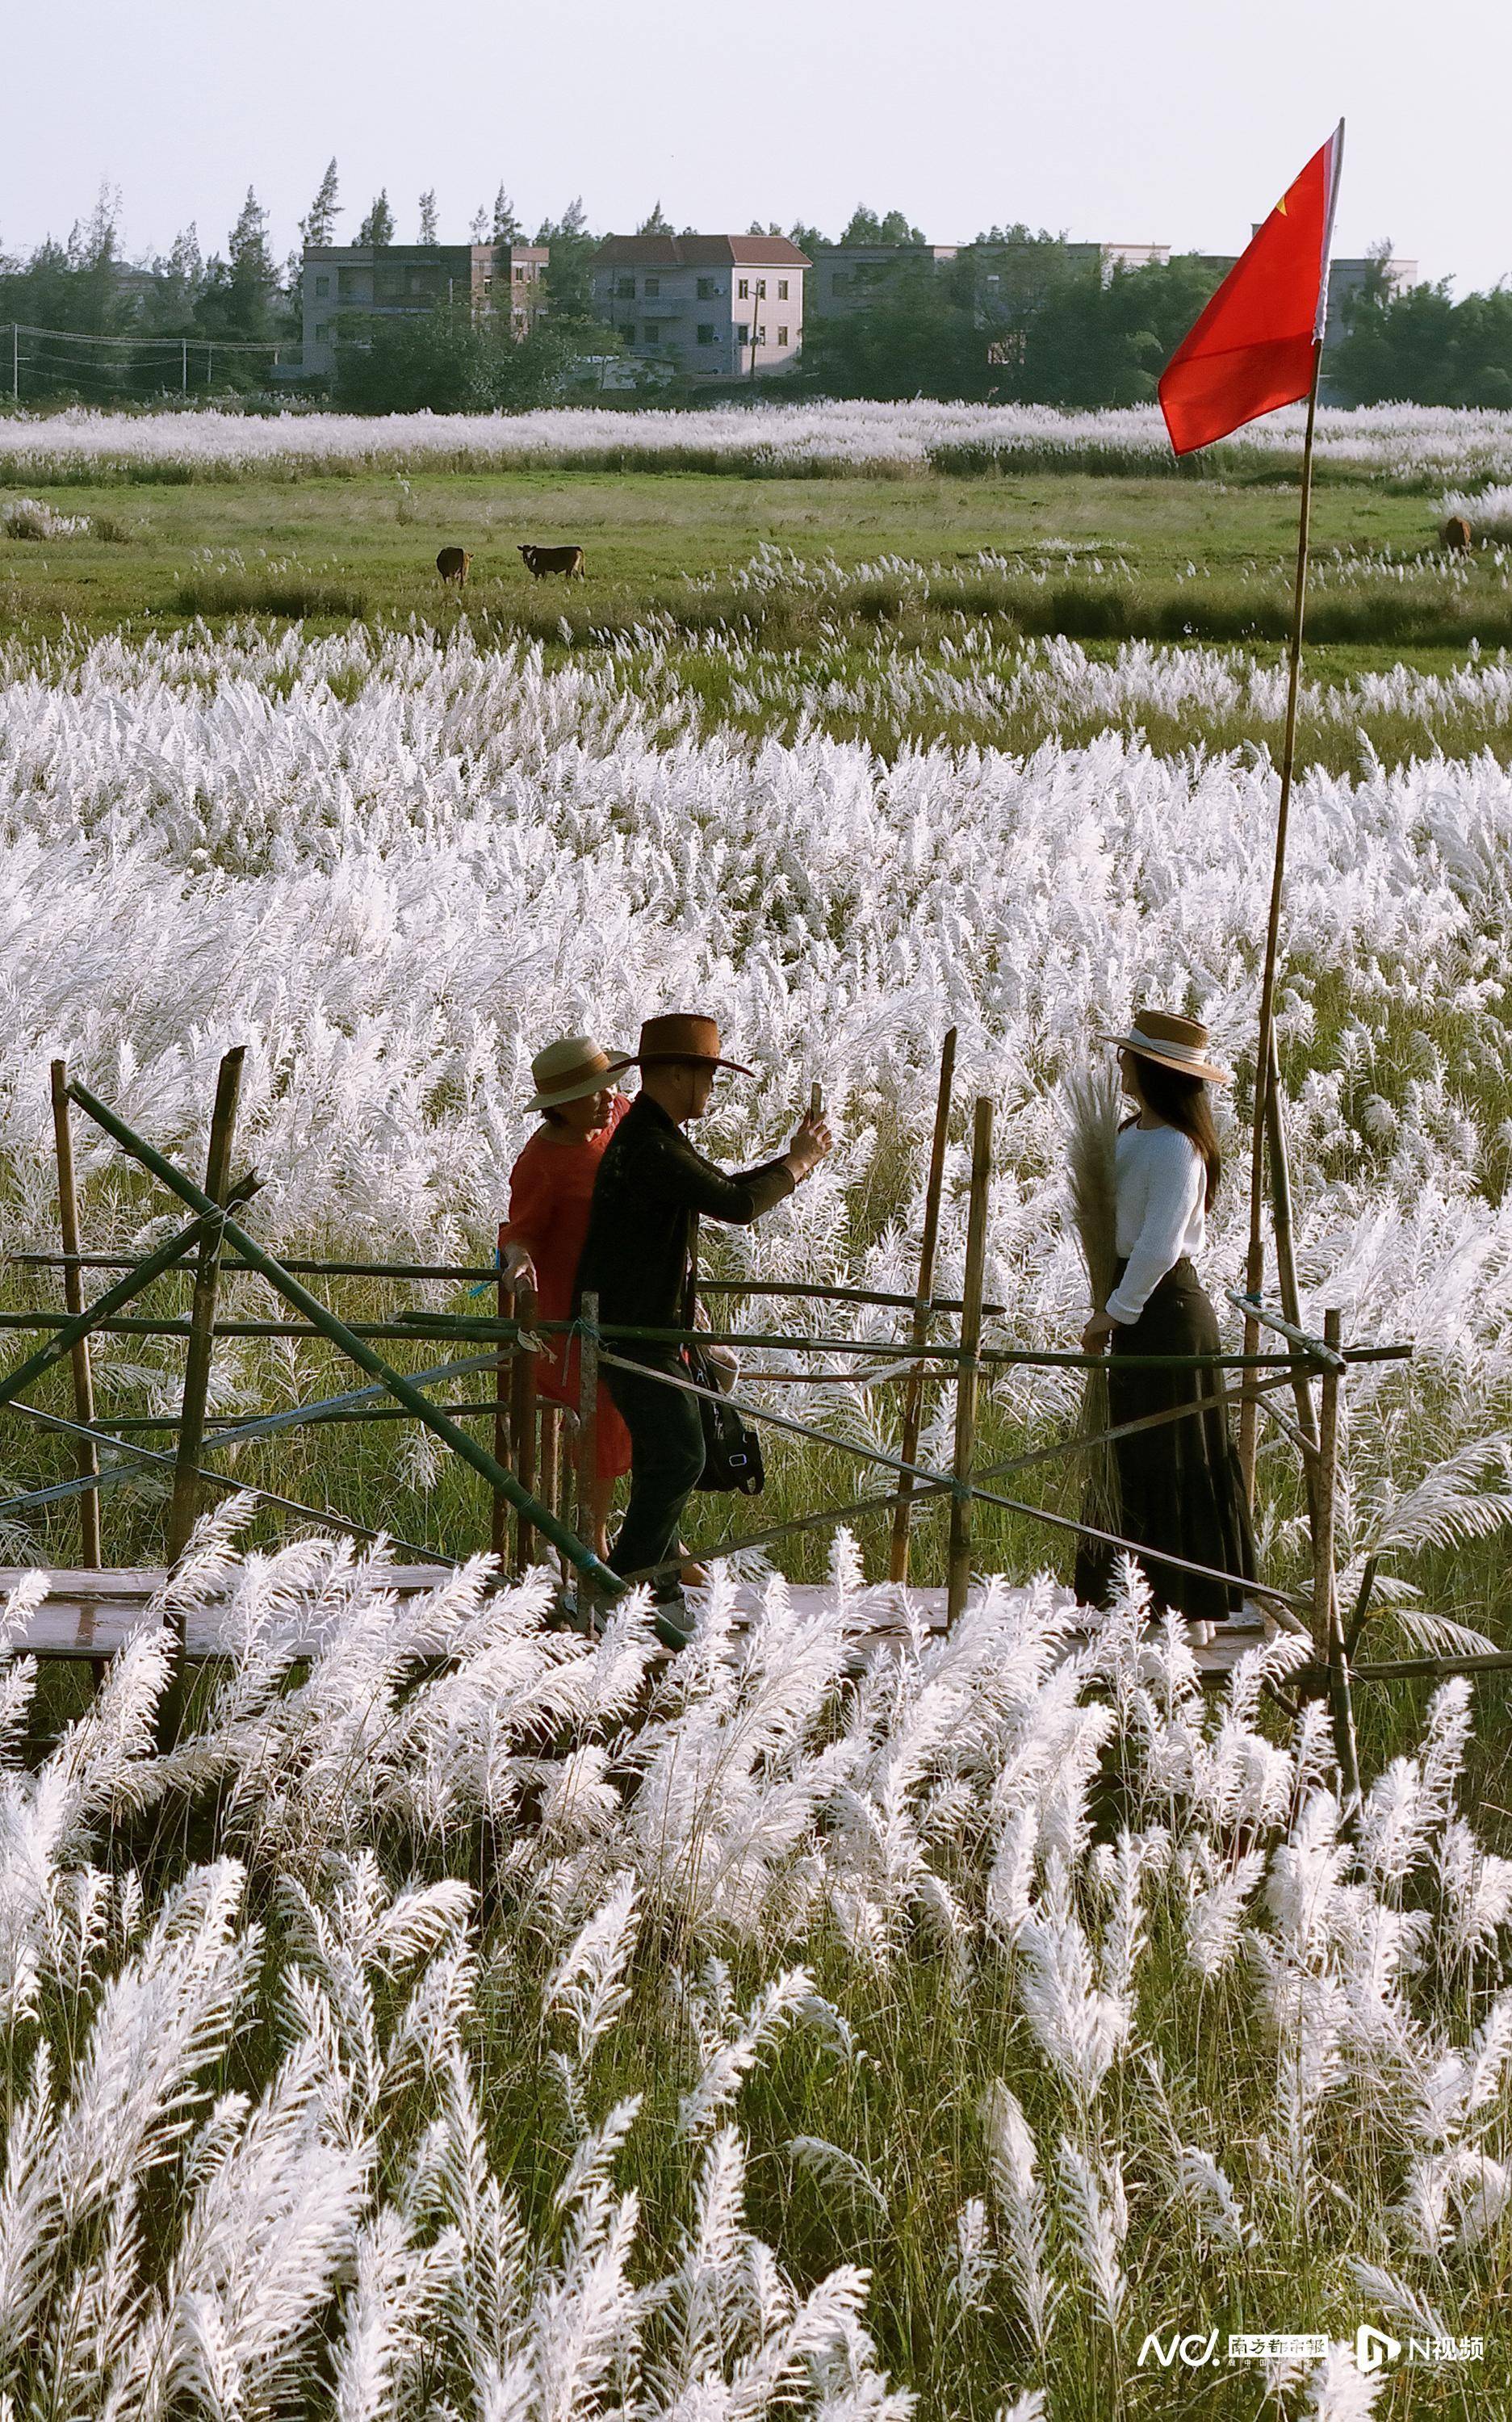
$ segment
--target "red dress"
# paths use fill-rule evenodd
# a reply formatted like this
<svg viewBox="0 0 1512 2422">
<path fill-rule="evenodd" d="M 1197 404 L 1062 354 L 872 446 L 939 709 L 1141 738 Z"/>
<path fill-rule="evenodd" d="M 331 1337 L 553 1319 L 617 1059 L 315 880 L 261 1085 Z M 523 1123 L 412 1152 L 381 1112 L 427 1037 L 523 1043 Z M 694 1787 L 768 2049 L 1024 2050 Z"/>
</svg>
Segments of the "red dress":
<svg viewBox="0 0 1512 2422">
<path fill-rule="evenodd" d="M 538 1310 L 543 1320 L 570 1319 L 577 1265 L 587 1233 L 592 1191 L 603 1152 L 629 1105 L 629 1097 L 614 1093 L 608 1124 L 577 1144 L 550 1140 L 551 1129 L 539 1129 L 527 1143 L 511 1173 L 510 1217 L 497 1230 L 500 1250 L 512 1242 L 528 1250 L 536 1269 Z M 543 1341 L 548 1350 L 535 1361 L 538 1394 L 576 1410 L 579 1403 L 578 1342 L 557 1333 Z M 631 1451 L 628 1429 L 601 1380 L 596 1404 L 596 1469 L 599 1478 L 613 1479 L 630 1471 Z"/>
</svg>

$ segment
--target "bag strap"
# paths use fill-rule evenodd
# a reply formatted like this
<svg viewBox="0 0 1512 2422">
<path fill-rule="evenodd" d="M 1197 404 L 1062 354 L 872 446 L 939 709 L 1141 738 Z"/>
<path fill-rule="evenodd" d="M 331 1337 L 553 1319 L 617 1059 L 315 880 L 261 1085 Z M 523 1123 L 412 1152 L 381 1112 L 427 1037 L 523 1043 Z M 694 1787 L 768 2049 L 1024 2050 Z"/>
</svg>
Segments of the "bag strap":
<svg viewBox="0 0 1512 2422">
<path fill-rule="evenodd" d="M 699 1214 L 695 1211 L 690 1214 L 687 1260 L 684 1288 L 682 1327 L 690 1332 L 694 1329 L 697 1305 L 698 1265 L 699 1248 Z M 684 1352 L 691 1350 L 685 1346 Z"/>
</svg>

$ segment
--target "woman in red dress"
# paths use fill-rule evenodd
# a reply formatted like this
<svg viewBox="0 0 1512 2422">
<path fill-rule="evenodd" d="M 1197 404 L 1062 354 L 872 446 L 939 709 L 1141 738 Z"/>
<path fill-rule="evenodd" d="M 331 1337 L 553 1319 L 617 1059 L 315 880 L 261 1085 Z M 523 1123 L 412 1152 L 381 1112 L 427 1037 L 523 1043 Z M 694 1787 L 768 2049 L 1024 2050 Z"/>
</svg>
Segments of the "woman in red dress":
<svg viewBox="0 0 1512 2422">
<path fill-rule="evenodd" d="M 498 1227 L 499 1265 L 512 1284 L 523 1279 L 535 1292 L 540 1317 L 545 1321 L 570 1320 L 575 1271 L 588 1226 L 591 1201 L 602 1154 L 630 1101 L 613 1088 L 613 1078 L 633 1062 L 632 1054 L 606 1054 L 591 1039 L 578 1035 L 546 1046 L 531 1062 L 537 1093 L 527 1109 L 543 1113 L 543 1123 L 531 1136 L 512 1171 L 509 1219 Z M 622 1419 L 601 1379 L 596 1403 L 596 1453 L 592 1489 L 595 1552 L 607 1556 L 606 1523 L 616 1479 L 630 1470 L 630 1438 Z M 577 1342 L 558 1332 L 545 1339 L 546 1353 L 536 1360 L 538 1394 L 577 1411 L 580 1398 Z"/>
</svg>

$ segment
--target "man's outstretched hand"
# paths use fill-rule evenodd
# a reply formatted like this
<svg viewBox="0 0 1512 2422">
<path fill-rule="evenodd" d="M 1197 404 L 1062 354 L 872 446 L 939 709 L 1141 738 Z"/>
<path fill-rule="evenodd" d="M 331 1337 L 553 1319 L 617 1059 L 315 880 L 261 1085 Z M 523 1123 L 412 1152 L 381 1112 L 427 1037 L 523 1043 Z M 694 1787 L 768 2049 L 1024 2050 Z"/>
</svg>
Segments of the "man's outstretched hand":
<svg viewBox="0 0 1512 2422">
<path fill-rule="evenodd" d="M 785 1156 L 795 1183 L 801 1182 L 833 1148 L 833 1136 L 826 1119 L 806 1114 L 798 1124 Z"/>
</svg>

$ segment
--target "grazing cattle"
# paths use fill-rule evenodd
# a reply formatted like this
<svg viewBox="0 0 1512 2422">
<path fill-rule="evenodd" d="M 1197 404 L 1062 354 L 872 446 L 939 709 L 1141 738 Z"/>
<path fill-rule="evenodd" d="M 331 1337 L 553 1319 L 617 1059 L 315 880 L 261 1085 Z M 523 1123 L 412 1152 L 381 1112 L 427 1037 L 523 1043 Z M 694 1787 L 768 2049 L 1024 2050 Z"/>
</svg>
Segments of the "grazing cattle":
<svg viewBox="0 0 1512 2422">
<path fill-rule="evenodd" d="M 443 581 L 453 581 L 460 587 L 464 585 L 472 558 L 470 553 L 454 545 L 441 548 L 436 558 L 436 568 Z"/>
<path fill-rule="evenodd" d="M 1451 552 L 1469 552 L 1473 543 L 1471 527 L 1466 517 L 1456 515 L 1445 520 L 1440 532 L 1442 547 Z"/>
<path fill-rule="evenodd" d="M 537 544 L 521 544 L 518 549 L 533 577 L 538 579 L 549 574 L 560 574 L 567 577 L 585 577 L 583 550 L 581 545 L 544 546 Z"/>
</svg>

